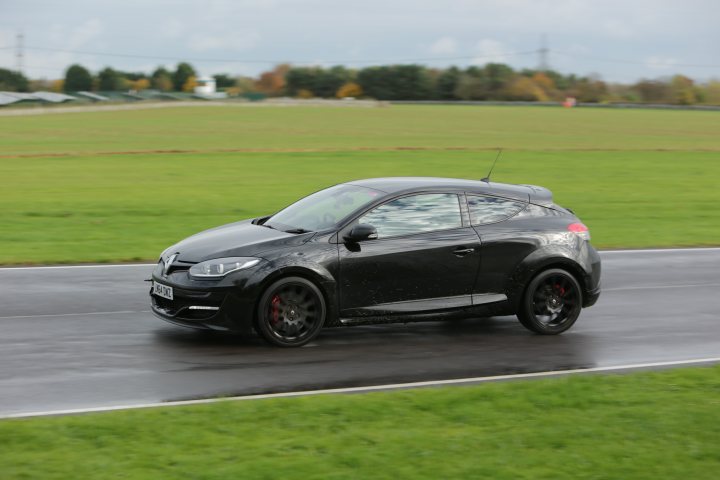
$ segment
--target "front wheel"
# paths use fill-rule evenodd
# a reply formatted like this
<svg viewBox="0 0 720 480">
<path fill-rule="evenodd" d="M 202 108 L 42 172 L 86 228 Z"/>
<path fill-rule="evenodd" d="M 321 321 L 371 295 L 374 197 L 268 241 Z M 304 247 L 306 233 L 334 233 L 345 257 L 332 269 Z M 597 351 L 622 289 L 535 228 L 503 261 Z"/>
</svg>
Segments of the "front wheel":
<svg viewBox="0 0 720 480">
<path fill-rule="evenodd" d="M 561 269 L 550 269 L 540 273 L 528 284 L 517 315 L 523 326 L 536 333 L 548 335 L 559 334 L 569 329 L 576 321 L 582 308 L 582 291 L 579 283 L 571 273 Z"/>
<path fill-rule="evenodd" d="M 274 345 L 284 347 L 296 347 L 304 345 L 316 337 L 324 324 L 326 313 L 326 306 L 322 293 L 315 284 L 301 277 L 286 277 L 275 282 L 266 289 L 261 298 L 258 307 L 256 329 L 265 340 Z"/>
</svg>

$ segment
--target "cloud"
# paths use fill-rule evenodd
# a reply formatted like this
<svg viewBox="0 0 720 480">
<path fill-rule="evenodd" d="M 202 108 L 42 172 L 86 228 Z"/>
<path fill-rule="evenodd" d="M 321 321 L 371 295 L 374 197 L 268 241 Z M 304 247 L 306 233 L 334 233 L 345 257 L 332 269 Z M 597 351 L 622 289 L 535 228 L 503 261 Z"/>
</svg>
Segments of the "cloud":
<svg viewBox="0 0 720 480">
<path fill-rule="evenodd" d="M 260 36 L 257 32 L 249 32 L 245 33 L 232 33 L 224 35 L 213 35 L 193 34 L 190 38 L 188 47 L 195 52 L 204 52 L 214 50 L 221 50 L 244 51 L 252 49 L 259 44 Z"/>
<path fill-rule="evenodd" d="M 666 57 L 658 55 L 654 55 L 649 57 L 645 58 L 644 63 L 647 68 L 655 70 L 669 70 L 673 69 L 678 62 L 678 60 L 674 58 L 670 57 Z"/>
<path fill-rule="evenodd" d="M 475 51 L 475 57 L 471 62 L 475 64 L 481 64 L 502 62 L 506 62 L 508 61 L 510 50 L 502 43 L 493 39 L 483 39 L 476 44 Z"/>
<path fill-rule="evenodd" d="M 167 20 L 160 26 L 159 31 L 160 35 L 164 38 L 169 39 L 175 39 L 181 37 L 185 33 L 186 29 L 185 25 L 178 19 L 173 17 Z"/>
<path fill-rule="evenodd" d="M 37 34 L 25 33 L 26 44 L 39 45 L 43 47 L 56 48 L 67 50 L 62 52 L 27 49 L 25 53 L 24 66 L 24 73 L 32 77 L 41 78 L 60 78 L 69 64 L 78 63 L 93 71 L 113 63 L 110 58 L 100 59 L 95 55 L 79 55 L 72 53 L 73 50 L 90 51 L 102 51 L 108 47 L 102 40 L 106 30 L 102 21 L 97 18 L 90 18 L 80 22 L 51 24 L 44 29 L 48 40 L 36 43 Z"/>
<path fill-rule="evenodd" d="M 14 36 L 12 32 L 4 30 L 0 28 L 0 64 L 4 68 L 14 68 L 15 64 L 15 52 L 13 48 L 14 44 Z"/>
<path fill-rule="evenodd" d="M 537 55 L 506 55 L 539 49 L 541 35 L 547 34 L 550 64 L 567 74 L 601 71 L 608 80 L 623 81 L 661 73 L 673 64 L 711 64 L 717 56 L 716 45 L 720 44 L 720 31 L 715 24 L 720 8 L 718 0 L 694 0 L 684 3 L 677 0 L 605 0 L 596 3 L 579 0 L 448 0 L 441 2 L 426 0 L 367 0 L 363 3 L 339 3 L 334 0 L 213 0 L 192 3 L 195 8 L 180 8 L 178 0 L 128 1 L 125 9 L 108 2 L 78 0 L 58 6 L 48 1 L 47 18 L 38 16 L 37 2 L 25 0 L 1 0 L 0 35 L 0 67 L 14 67 L 15 34 L 21 26 L 25 34 L 26 50 L 25 70 L 32 76 L 60 76 L 69 63 L 80 63 L 91 68 L 109 66 L 125 70 L 141 69 L 147 63 L 168 63 L 161 58 L 185 58 L 198 65 L 215 68 L 216 62 L 202 62 L 202 58 L 233 58 L 251 50 L 253 59 L 284 59 L 301 63 L 314 58 L 352 62 L 359 66 L 367 65 L 366 60 L 381 63 L 395 59 L 470 57 L 477 65 L 496 60 L 520 68 L 536 65 Z M 66 50 L 119 53 L 141 56 L 161 56 L 157 61 L 140 58 L 50 52 L 30 49 L 31 46 Z M 259 72 L 268 67 L 263 64 L 240 64 L 229 72 Z M 711 70 L 674 66 L 688 75 L 711 75 Z M 438 68 L 450 63 L 470 64 L 466 59 L 431 62 Z M 602 62 L 601 58 L 631 60 L 638 63 Z"/>
<path fill-rule="evenodd" d="M 601 23 L 602 31 L 604 34 L 611 38 L 622 39 L 627 39 L 633 37 L 636 32 L 637 26 L 634 27 L 626 23 L 626 21 L 616 18 L 612 18 Z"/>
<path fill-rule="evenodd" d="M 457 52 L 457 44 L 456 40 L 450 37 L 442 37 L 437 40 L 431 45 L 429 49 L 430 53 L 440 55 L 444 55 L 453 54 Z"/>
<path fill-rule="evenodd" d="M 6 49 L 14 46 L 15 39 L 15 35 L 11 32 L 9 30 L 5 30 L 0 28 L 0 48 L 4 48 Z"/>
<path fill-rule="evenodd" d="M 101 36 L 104 30 L 102 23 L 98 18 L 92 18 L 82 23 L 77 27 L 73 28 L 68 36 L 65 37 L 65 44 L 73 48 L 81 47 L 87 44 Z"/>
</svg>

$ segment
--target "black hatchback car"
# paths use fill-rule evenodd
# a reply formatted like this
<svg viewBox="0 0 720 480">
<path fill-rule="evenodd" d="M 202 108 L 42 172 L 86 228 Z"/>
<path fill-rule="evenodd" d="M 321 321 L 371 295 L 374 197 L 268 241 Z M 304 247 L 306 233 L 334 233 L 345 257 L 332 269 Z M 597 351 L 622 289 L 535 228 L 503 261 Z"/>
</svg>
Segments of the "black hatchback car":
<svg viewBox="0 0 720 480">
<path fill-rule="evenodd" d="M 164 251 L 153 273 L 151 295 L 153 313 L 167 321 L 187 327 L 244 333 L 254 330 L 271 343 L 280 346 L 301 346 L 315 337 L 323 327 L 458 317 L 516 314 L 526 328 L 540 334 L 558 334 L 573 326 L 583 307 L 593 306 L 600 294 L 600 257 L 590 243 L 589 231 L 572 212 L 553 203 L 551 192 L 541 187 L 454 179 L 422 178 L 380 178 L 347 182 L 313 193 L 273 215 L 225 225 L 189 237 Z"/>
</svg>

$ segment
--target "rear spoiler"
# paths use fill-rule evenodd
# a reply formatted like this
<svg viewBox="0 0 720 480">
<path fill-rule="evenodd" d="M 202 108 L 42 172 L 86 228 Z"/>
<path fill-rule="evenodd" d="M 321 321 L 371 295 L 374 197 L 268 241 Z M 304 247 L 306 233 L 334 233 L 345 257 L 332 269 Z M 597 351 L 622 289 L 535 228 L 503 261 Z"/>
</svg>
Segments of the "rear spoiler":
<svg viewBox="0 0 720 480">
<path fill-rule="evenodd" d="M 529 191 L 529 202 L 532 203 L 544 206 L 553 206 L 553 199 L 552 192 L 546 188 L 534 185 L 529 185 L 525 184 L 520 186 L 526 187 Z"/>
</svg>

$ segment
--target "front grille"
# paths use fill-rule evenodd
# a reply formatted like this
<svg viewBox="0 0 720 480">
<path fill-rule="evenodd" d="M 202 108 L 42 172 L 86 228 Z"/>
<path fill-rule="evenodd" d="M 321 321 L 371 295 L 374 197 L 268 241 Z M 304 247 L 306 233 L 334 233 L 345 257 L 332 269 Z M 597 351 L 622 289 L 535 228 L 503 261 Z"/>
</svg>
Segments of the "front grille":
<svg viewBox="0 0 720 480">
<path fill-rule="evenodd" d="M 175 272 L 183 271 L 187 271 L 188 270 L 192 267 L 193 263 L 190 263 L 175 261 L 170 267 L 168 270 L 167 275 L 169 275 Z"/>
<path fill-rule="evenodd" d="M 176 272 L 189 270 L 195 263 L 179 261 L 180 260 L 175 260 L 166 273 L 164 270 L 165 266 L 164 260 L 160 259 L 156 267 L 155 272 L 158 275 L 166 276 Z"/>
<path fill-rule="evenodd" d="M 154 307 L 166 315 L 180 319 L 195 320 L 202 320 L 211 318 L 218 313 L 218 310 L 192 310 L 188 307 L 195 306 L 202 306 L 219 308 L 224 300 L 224 294 L 205 292 L 197 292 L 174 288 L 173 293 L 174 300 L 170 300 L 151 294 L 152 301 Z"/>
</svg>

